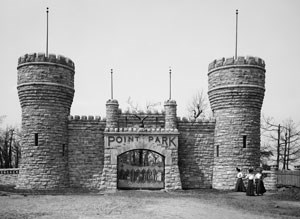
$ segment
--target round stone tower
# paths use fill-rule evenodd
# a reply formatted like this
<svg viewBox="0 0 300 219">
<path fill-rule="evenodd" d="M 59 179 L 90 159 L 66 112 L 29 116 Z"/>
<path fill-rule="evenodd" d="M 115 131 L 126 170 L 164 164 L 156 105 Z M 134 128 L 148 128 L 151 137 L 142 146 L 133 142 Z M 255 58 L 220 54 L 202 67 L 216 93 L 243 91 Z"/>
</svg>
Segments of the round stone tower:
<svg viewBox="0 0 300 219">
<path fill-rule="evenodd" d="M 22 132 L 23 132 L 21 153 L 22 154 L 19 177 L 17 188 L 22 189 L 56 189 L 68 186 L 67 156 L 68 134 L 68 117 L 74 94 L 74 63 L 69 59 L 62 56 L 58 56 L 50 54 L 47 58 L 44 53 L 27 54 L 19 58 L 18 63 L 18 84 L 17 88 L 22 110 Z"/>
<path fill-rule="evenodd" d="M 106 103 L 106 128 L 118 128 L 119 112 L 118 114 L 119 105 L 117 100 L 113 99 L 109 99 Z"/>
<path fill-rule="evenodd" d="M 168 129 L 176 129 L 177 127 L 177 115 L 176 111 L 177 109 L 177 105 L 175 100 L 168 100 L 164 102 L 165 116 L 165 128 Z"/>
<path fill-rule="evenodd" d="M 264 97 L 265 87 L 265 64 L 262 59 L 255 57 L 238 57 L 237 59 L 231 58 L 216 60 L 209 64 L 208 73 L 208 82 L 209 86 L 208 91 L 209 98 L 214 117 L 216 118 L 215 135 L 215 146 L 213 176 L 213 188 L 220 189 L 233 189 L 236 181 L 236 166 L 245 171 L 251 168 L 259 167 L 260 163 L 260 125 L 261 109 Z"/>
</svg>

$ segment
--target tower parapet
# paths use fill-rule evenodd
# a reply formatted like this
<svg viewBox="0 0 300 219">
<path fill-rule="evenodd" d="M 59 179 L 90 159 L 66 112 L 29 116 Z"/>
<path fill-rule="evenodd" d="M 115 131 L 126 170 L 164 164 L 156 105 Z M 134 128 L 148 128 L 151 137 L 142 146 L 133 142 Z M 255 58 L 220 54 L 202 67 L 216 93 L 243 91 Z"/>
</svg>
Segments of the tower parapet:
<svg viewBox="0 0 300 219">
<path fill-rule="evenodd" d="M 168 100 L 164 102 L 165 116 L 165 128 L 168 129 L 176 129 L 177 127 L 177 105 L 175 100 Z"/>
<path fill-rule="evenodd" d="M 68 67 L 74 70 L 75 66 L 73 61 L 65 56 L 53 54 L 49 54 L 47 57 L 45 54 L 46 53 L 29 53 L 31 54 L 26 54 L 20 57 L 19 56 L 18 63 L 19 67 L 23 64 L 31 62 L 32 63 L 38 64 L 42 62 L 46 62 L 50 64 L 50 63 L 65 66 L 63 67 Z"/>
<path fill-rule="evenodd" d="M 47 57 L 42 53 L 27 54 L 19 58 L 18 63 L 18 94 L 22 110 L 22 130 L 23 134 L 22 141 L 22 153 L 21 166 L 17 188 L 32 189 L 46 189 L 63 188 L 68 186 L 67 155 L 68 137 L 68 118 L 74 94 L 74 77 L 75 69 L 73 61 L 63 56 L 58 56 L 51 54 Z"/>
<path fill-rule="evenodd" d="M 220 189 L 233 189 L 235 183 L 236 167 L 246 169 L 258 167 L 260 163 L 260 123 L 261 109 L 264 97 L 265 87 L 265 64 L 262 59 L 255 57 L 238 57 L 237 59 L 231 58 L 215 60 L 209 64 L 208 71 L 208 79 L 209 83 L 208 90 L 209 99 L 216 121 L 214 146 L 215 146 L 213 174 L 213 188 Z"/>
</svg>

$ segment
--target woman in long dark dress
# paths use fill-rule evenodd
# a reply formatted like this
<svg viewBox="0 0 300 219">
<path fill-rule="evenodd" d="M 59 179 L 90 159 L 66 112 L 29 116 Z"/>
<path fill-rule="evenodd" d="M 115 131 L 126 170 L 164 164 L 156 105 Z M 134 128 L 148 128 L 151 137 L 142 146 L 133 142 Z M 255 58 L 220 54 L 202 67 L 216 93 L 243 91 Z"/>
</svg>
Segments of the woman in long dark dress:
<svg viewBox="0 0 300 219">
<path fill-rule="evenodd" d="M 238 167 L 237 169 L 236 167 L 237 173 L 238 171 L 237 175 L 237 179 L 235 189 L 236 192 L 244 192 L 246 191 L 243 181 L 243 174 Z"/>
<path fill-rule="evenodd" d="M 258 172 L 255 176 L 256 191 L 256 195 L 263 195 L 266 191 L 265 186 L 264 188 L 263 178 L 262 171 L 260 168 Z"/>
<path fill-rule="evenodd" d="M 254 187 L 255 189 L 254 184 L 254 178 L 253 169 L 249 169 L 249 172 L 247 176 L 245 177 L 248 179 L 248 183 L 246 193 L 247 196 L 255 196 L 254 191 L 255 190 Z"/>
</svg>

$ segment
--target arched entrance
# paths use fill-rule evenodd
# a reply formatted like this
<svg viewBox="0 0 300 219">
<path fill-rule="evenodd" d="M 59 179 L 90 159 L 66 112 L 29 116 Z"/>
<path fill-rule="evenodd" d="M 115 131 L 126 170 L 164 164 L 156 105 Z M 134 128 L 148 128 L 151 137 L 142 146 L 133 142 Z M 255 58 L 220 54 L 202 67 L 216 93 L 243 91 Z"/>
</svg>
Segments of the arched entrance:
<svg viewBox="0 0 300 219">
<path fill-rule="evenodd" d="M 120 189 L 164 189 L 165 169 L 165 157 L 157 152 L 151 150 L 141 149 L 135 149 L 123 153 L 118 156 L 117 161 L 117 188 Z"/>
</svg>

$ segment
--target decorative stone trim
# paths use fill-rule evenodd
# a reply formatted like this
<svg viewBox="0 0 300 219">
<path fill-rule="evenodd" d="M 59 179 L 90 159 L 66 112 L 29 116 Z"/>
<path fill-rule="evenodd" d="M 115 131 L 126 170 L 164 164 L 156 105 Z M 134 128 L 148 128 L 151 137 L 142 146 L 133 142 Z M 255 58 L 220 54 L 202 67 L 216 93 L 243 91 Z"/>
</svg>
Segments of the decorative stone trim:
<svg viewBox="0 0 300 219">
<path fill-rule="evenodd" d="M 24 86 L 29 86 L 40 85 L 44 85 L 55 86 L 67 88 L 72 90 L 73 92 L 74 90 L 74 88 L 67 85 L 57 83 L 45 82 L 30 82 L 28 83 L 23 83 L 18 85 L 17 88 Z"/>
<path fill-rule="evenodd" d="M 225 69 L 230 68 L 255 68 L 265 71 L 265 68 L 263 67 L 252 65 L 230 65 L 226 66 L 223 66 L 212 69 L 208 72 L 208 76 L 212 73 L 216 71 Z"/>
<path fill-rule="evenodd" d="M 260 89 L 264 91 L 265 91 L 265 88 L 261 86 L 257 85 L 245 84 L 241 85 L 231 85 L 219 86 L 212 89 L 208 91 L 208 93 L 218 90 L 224 89 L 228 89 L 243 88 L 249 88 Z"/>
</svg>

